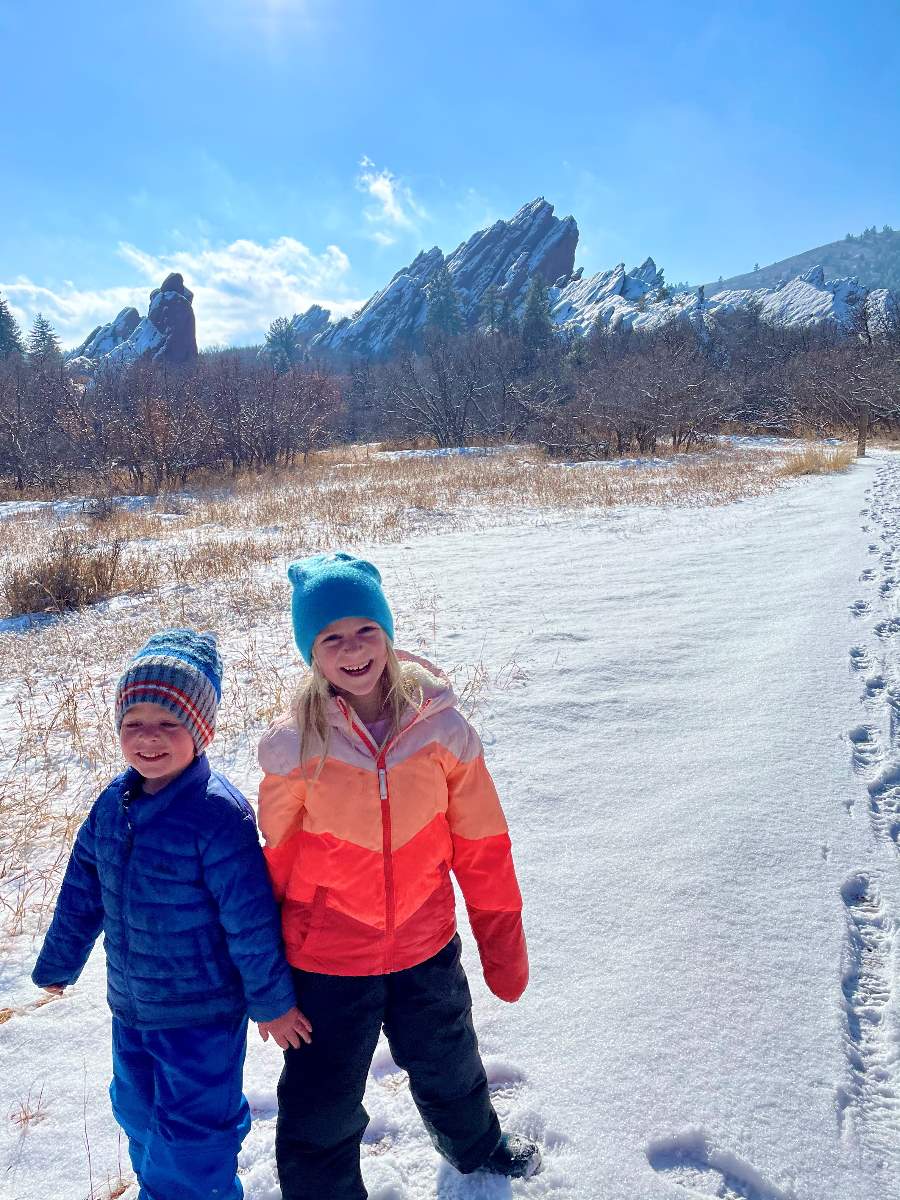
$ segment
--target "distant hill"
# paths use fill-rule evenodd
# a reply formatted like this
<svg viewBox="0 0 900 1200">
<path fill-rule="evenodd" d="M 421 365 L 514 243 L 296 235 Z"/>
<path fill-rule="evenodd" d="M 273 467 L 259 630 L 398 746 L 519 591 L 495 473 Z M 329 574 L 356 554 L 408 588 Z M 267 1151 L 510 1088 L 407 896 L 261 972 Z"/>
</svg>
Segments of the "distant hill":
<svg viewBox="0 0 900 1200">
<path fill-rule="evenodd" d="M 781 282 L 804 274 L 812 267 L 821 266 L 827 279 L 854 278 L 864 287 L 871 289 L 885 288 L 900 292 L 900 231 L 885 226 L 881 232 L 873 227 L 863 233 L 815 248 L 748 273 L 706 283 L 706 291 L 709 296 L 717 291 L 776 287 Z"/>
</svg>

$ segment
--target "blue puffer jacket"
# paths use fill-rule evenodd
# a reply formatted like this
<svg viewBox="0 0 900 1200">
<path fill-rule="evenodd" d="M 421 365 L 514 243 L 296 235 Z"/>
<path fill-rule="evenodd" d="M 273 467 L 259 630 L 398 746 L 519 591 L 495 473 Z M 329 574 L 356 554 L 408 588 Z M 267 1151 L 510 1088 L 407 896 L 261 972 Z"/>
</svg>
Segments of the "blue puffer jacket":
<svg viewBox="0 0 900 1200">
<path fill-rule="evenodd" d="M 107 961 L 108 1000 L 115 1017 L 135 1028 L 174 1028 L 243 1016 L 262 1022 L 280 1016 L 296 1002 L 291 977 L 282 952 L 279 916 L 268 879 L 251 807 L 226 779 L 211 770 L 203 755 L 156 795 L 143 795 L 139 773 L 129 768 L 103 791 L 78 833 L 51 924 L 31 978 L 39 986 L 73 983 L 78 977 L 102 928 Z"/>
</svg>

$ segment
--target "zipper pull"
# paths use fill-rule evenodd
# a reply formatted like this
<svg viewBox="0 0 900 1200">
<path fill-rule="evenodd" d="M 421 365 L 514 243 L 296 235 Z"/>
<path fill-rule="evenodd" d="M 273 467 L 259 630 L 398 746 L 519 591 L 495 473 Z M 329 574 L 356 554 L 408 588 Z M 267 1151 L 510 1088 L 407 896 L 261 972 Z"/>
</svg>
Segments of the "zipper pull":
<svg viewBox="0 0 900 1200">
<path fill-rule="evenodd" d="M 388 795 L 386 777 L 386 770 L 383 768 L 378 768 L 379 794 L 382 801 L 386 800 Z"/>
</svg>

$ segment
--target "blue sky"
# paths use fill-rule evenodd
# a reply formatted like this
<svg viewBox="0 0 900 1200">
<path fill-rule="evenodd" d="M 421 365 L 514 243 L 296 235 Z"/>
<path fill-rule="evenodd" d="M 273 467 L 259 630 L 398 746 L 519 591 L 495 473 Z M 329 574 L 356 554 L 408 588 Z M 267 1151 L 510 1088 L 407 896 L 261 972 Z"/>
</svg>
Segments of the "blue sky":
<svg viewBox="0 0 900 1200">
<path fill-rule="evenodd" d="M 439 244 L 447 253 L 471 233 L 539 195 L 578 220 L 581 236 L 576 260 L 588 273 L 652 255 L 670 280 L 698 281 L 748 270 L 876 224 L 900 225 L 900 5 L 895 0 L 741 3 L 459 0 L 155 0 L 151 3 L 46 0 L 29 13 L 21 0 L 0 0 L 0 99 L 0 288 L 24 326 L 42 309 L 68 346 L 130 302 L 145 313 L 149 290 L 176 268 L 193 290 L 201 345 L 259 341 L 271 319 L 319 303 L 350 312 L 423 248 Z"/>
</svg>

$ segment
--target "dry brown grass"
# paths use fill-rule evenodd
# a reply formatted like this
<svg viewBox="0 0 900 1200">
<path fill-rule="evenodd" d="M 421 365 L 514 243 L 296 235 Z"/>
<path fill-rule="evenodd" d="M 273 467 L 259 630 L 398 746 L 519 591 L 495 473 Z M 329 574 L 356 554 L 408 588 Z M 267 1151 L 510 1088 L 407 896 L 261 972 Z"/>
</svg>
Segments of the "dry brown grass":
<svg viewBox="0 0 900 1200">
<path fill-rule="evenodd" d="M 855 449 L 849 446 L 826 447 L 816 443 L 811 443 L 799 451 L 786 456 L 779 473 L 786 477 L 820 474 L 840 473 L 848 469 L 856 460 Z"/>
<path fill-rule="evenodd" d="M 255 567 L 322 548 L 397 541 L 426 529 L 461 529 L 532 519 L 537 512 L 569 511 L 625 505 L 701 505 L 726 503 L 771 489 L 778 478 L 773 454 L 722 451 L 671 458 L 640 466 L 620 466 L 617 462 L 571 466 L 549 461 L 534 447 L 490 454 L 388 459 L 372 453 L 368 447 L 338 447 L 311 457 L 308 465 L 276 475 L 249 474 L 191 497 L 162 495 L 146 507 L 103 509 L 101 521 L 79 511 L 57 518 L 47 511 L 4 521 L 6 615 L 77 607 L 100 598 L 172 587 L 197 588 L 217 581 L 243 609 L 242 594 L 253 592 Z M 52 553 L 33 551 L 50 538 Z"/>
<path fill-rule="evenodd" d="M 26 1097 L 14 1105 L 9 1114 L 9 1118 L 20 1130 L 24 1134 L 27 1129 L 45 1119 L 47 1115 L 47 1109 L 44 1101 L 42 1087 L 35 1095 L 32 1087 Z"/>
</svg>

